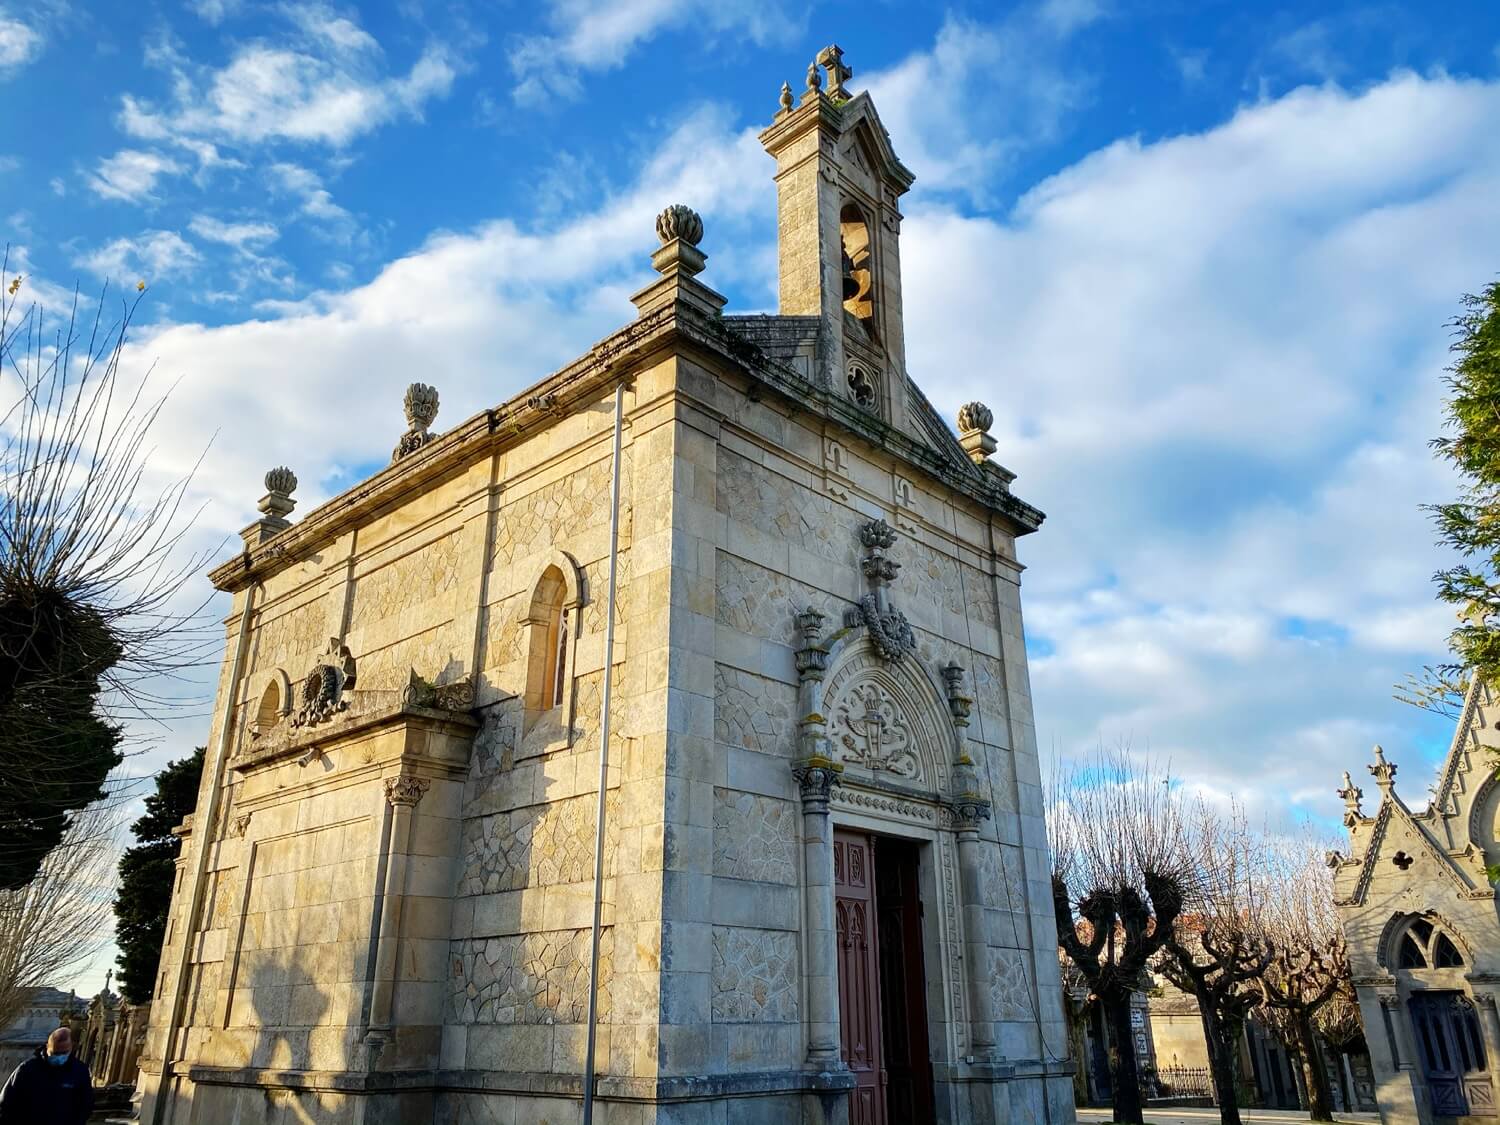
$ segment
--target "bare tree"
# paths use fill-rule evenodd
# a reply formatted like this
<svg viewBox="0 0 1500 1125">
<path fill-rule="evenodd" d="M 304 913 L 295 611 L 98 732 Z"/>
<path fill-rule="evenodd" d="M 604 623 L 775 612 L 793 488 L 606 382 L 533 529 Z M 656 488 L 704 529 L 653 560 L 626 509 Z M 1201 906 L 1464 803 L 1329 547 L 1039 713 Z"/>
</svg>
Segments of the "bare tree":
<svg viewBox="0 0 1500 1125">
<path fill-rule="evenodd" d="M 1332 1095 L 1318 1043 L 1317 1022 L 1320 1013 L 1347 983 L 1350 975 L 1344 936 L 1334 905 L 1332 875 L 1324 858 L 1327 850 L 1307 831 L 1295 837 L 1278 841 L 1268 850 L 1270 879 L 1266 901 L 1266 928 L 1274 954 L 1259 981 L 1263 1003 L 1286 1042 L 1300 1057 L 1312 1121 L 1333 1121 Z"/>
<path fill-rule="evenodd" d="M 1048 824 L 1053 860 L 1052 891 L 1060 948 L 1087 981 L 1093 999 L 1100 1004 L 1114 1041 L 1112 1088 L 1115 1121 L 1139 1125 L 1143 1122 L 1141 1083 L 1130 1016 L 1132 995 L 1142 988 L 1145 969 L 1167 940 L 1191 888 L 1193 873 L 1187 854 L 1180 798 L 1169 774 L 1147 763 L 1139 766 L 1123 748 L 1103 753 L 1056 784 Z"/>
<path fill-rule="evenodd" d="M 136 381 L 122 376 L 121 363 L 136 302 L 121 303 L 118 319 L 106 321 L 103 300 L 89 317 L 75 295 L 66 316 L 54 321 L 36 304 L 21 305 L 22 278 L 9 275 L 8 258 L 0 268 L 0 890 L 27 886 L 81 810 L 105 795 L 105 779 L 120 762 L 123 718 L 158 715 L 168 704 L 173 676 L 202 659 L 212 642 L 196 606 L 185 611 L 176 605 L 184 584 L 207 560 L 182 549 L 193 518 L 184 506 L 191 472 L 159 488 L 151 484 L 149 438 L 165 399 L 146 397 L 149 371 Z"/>
<path fill-rule="evenodd" d="M 23 1006 L 31 989 L 56 984 L 102 948 L 110 936 L 121 808 L 117 803 L 97 802 L 73 817 L 63 841 L 43 858 L 35 877 L 21 888 L 0 891 L 0 1026 L 9 1025 Z"/>
<path fill-rule="evenodd" d="M 1203 1026 L 1214 1089 L 1223 1125 L 1238 1125 L 1239 1043 L 1247 1018 L 1261 1000 L 1259 981 L 1274 954 L 1264 931 L 1263 841 L 1249 829 L 1243 810 L 1235 805 L 1223 814 L 1200 799 L 1188 820 L 1187 841 L 1195 870 L 1193 902 L 1179 918 L 1156 963 L 1157 970 L 1174 985 L 1195 997 Z"/>
</svg>

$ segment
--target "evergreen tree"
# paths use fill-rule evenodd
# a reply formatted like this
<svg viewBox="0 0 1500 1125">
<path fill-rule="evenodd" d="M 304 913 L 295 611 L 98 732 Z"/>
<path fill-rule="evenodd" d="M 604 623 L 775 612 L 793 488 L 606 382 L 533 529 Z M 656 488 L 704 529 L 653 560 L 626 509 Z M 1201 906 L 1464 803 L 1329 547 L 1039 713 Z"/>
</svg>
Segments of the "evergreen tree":
<svg viewBox="0 0 1500 1125">
<path fill-rule="evenodd" d="M 146 813 L 131 826 L 137 843 L 121 855 L 119 890 L 114 904 L 120 973 L 118 980 L 121 993 L 132 1004 L 150 1000 L 163 943 L 172 894 L 176 860 L 182 841 L 170 831 L 195 809 L 206 749 L 200 747 L 188 758 L 171 762 L 156 776 L 156 791 L 145 798 Z"/>
<path fill-rule="evenodd" d="M 1447 428 L 1452 432 L 1431 442 L 1436 454 L 1457 469 L 1463 481 L 1458 500 L 1431 507 L 1441 543 L 1458 551 L 1460 563 L 1435 575 L 1439 598 L 1459 608 L 1463 619 L 1449 639 L 1460 666 L 1473 669 L 1490 684 L 1500 683 L 1500 282 L 1494 282 L 1478 294 L 1464 297 L 1464 311 L 1455 321 L 1454 361 L 1448 372 Z"/>
</svg>

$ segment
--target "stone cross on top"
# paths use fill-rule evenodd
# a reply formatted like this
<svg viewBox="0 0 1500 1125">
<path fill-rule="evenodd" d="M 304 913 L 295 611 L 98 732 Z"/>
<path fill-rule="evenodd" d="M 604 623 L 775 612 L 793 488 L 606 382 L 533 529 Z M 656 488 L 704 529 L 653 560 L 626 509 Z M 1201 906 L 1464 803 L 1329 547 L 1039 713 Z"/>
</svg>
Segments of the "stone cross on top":
<svg viewBox="0 0 1500 1125">
<path fill-rule="evenodd" d="M 815 60 L 816 65 L 823 67 L 827 74 L 827 94 L 831 97 L 838 98 L 847 96 L 843 83 L 854 75 L 852 69 L 843 63 L 843 50 L 836 44 L 832 44 L 820 51 Z"/>
</svg>

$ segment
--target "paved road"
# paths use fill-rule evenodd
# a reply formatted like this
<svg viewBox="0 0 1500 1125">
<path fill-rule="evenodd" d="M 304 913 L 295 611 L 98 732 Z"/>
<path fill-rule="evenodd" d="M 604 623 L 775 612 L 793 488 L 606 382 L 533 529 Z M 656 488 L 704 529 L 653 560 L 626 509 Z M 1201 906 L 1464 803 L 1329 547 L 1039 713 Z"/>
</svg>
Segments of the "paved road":
<svg viewBox="0 0 1500 1125">
<path fill-rule="evenodd" d="M 1218 1110 L 1184 1108 L 1156 1109 L 1148 1107 L 1144 1114 L 1145 1120 L 1152 1125 L 1212 1125 L 1220 1120 Z M 1306 1111 L 1241 1109 L 1241 1120 L 1247 1124 L 1268 1125 L 1290 1125 L 1309 1122 Z M 1111 1122 L 1112 1115 L 1109 1109 L 1079 1108 L 1078 1117 L 1082 1123 Z M 1380 1121 L 1378 1114 L 1370 1113 L 1338 1114 L 1336 1121 L 1359 1123 Z"/>
</svg>

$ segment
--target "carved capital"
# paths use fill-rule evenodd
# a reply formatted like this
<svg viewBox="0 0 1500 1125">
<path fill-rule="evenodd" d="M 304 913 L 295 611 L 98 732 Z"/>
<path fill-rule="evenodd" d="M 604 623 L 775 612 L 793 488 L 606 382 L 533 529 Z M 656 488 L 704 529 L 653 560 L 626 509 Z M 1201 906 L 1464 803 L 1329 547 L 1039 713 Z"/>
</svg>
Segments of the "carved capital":
<svg viewBox="0 0 1500 1125">
<path fill-rule="evenodd" d="M 973 792 L 963 792 L 947 804 L 953 816 L 955 828 L 961 833 L 977 831 L 981 823 L 992 816 L 991 802 L 980 794 Z"/>
<path fill-rule="evenodd" d="M 841 765 L 825 759 L 809 759 L 792 767 L 792 773 L 799 786 L 805 811 L 826 812 L 833 787 L 840 784 Z"/>
<path fill-rule="evenodd" d="M 1381 1007 L 1386 1010 L 1394 1012 L 1399 1009 L 1400 1002 L 1398 994 L 1391 992 L 1381 992 L 1378 997 Z"/>
<path fill-rule="evenodd" d="M 1497 1013 L 1497 997 L 1492 993 L 1476 993 L 1473 998 L 1475 1004 L 1492 1014 Z"/>
<path fill-rule="evenodd" d="M 236 817 L 232 823 L 234 837 L 242 838 L 246 835 L 251 819 L 251 814 L 247 813 Z"/>
<path fill-rule="evenodd" d="M 405 774 L 388 778 L 384 781 L 388 802 L 394 806 L 416 806 L 431 786 L 427 779 Z"/>
</svg>

